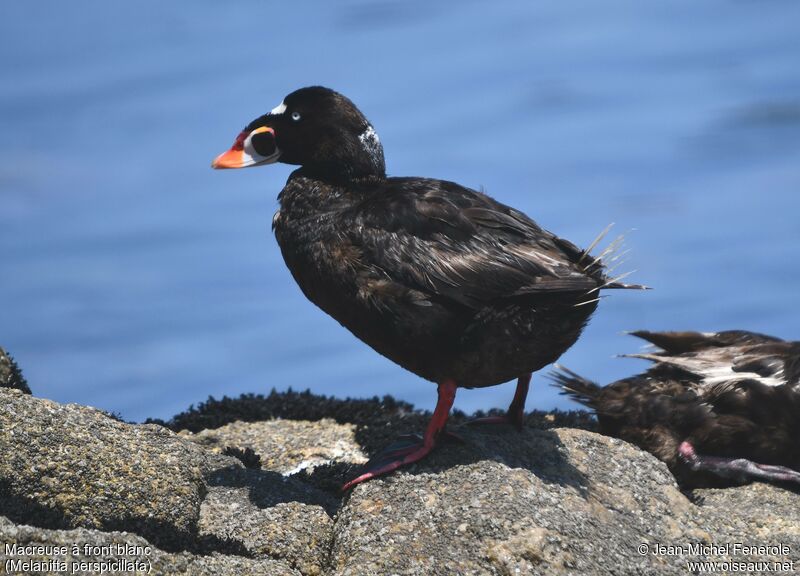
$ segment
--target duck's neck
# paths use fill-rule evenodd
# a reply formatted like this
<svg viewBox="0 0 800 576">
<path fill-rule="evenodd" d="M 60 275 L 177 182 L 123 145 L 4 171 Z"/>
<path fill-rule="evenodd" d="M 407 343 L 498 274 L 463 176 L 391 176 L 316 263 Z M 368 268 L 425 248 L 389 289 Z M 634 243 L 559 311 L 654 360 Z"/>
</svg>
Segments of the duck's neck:
<svg viewBox="0 0 800 576">
<path fill-rule="evenodd" d="M 298 217 L 306 217 L 328 212 L 336 212 L 351 206 L 372 194 L 386 179 L 385 175 L 370 174 L 353 177 L 341 175 L 320 174 L 311 170 L 307 167 L 301 167 L 291 173 L 286 184 L 278 196 L 281 207 L 281 212 L 290 213 Z"/>
<path fill-rule="evenodd" d="M 300 216 L 318 215 L 322 213 L 337 212 L 359 202 L 372 193 L 386 179 L 384 175 L 367 175 L 356 177 L 332 176 L 328 174 L 322 176 L 311 171 L 304 166 L 292 172 L 287 181 L 286 185 L 278 196 L 282 211 Z"/>
<path fill-rule="evenodd" d="M 310 163 L 303 166 L 300 171 L 304 176 L 327 182 L 332 184 L 345 185 L 351 182 L 372 179 L 385 179 L 386 175 L 383 149 L 378 137 L 371 125 L 367 125 L 366 129 L 356 137 L 352 136 L 341 140 L 333 150 L 329 149 L 324 150 L 323 156 Z"/>
</svg>

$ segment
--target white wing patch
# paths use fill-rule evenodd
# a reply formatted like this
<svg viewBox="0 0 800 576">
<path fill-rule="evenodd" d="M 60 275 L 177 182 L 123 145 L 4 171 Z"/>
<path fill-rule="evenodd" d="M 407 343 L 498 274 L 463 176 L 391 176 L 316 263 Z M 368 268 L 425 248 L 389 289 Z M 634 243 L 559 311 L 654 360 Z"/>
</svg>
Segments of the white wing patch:
<svg viewBox="0 0 800 576">
<path fill-rule="evenodd" d="M 713 351 L 706 355 L 701 353 L 693 356 L 669 356 L 658 353 L 650 353 L 630 354 L 624 356 L 640 358 L 663 364 L 672 365 L 690 372 L 702 378 L 704 386 L 712 386 L 726 382 L 731 383 L 747 380 L 754 380 L 764 385 L 772 387 L 781 386 L 787 383 L 785 378 L 783 368 L 768 376 L 762 375 L 755 372 L 741 371 L 735 371 L 729 360 L 714 356 Z"/>
<path fill-rule="evenodd" d="M 770 376 L 765 376 L 752 372 L 740 372 L 734 371 L 730 365 L 719 365 L 699 370 L 699 374 L 703 377 L 704 384 L 709 385 L 713 385 L 725 382 L 734 382 L 746 380 L 754 380 L 764 385 L 772 387 L 784 385 L 786 382 L 778 377 L 780 375 Z"/>
</svg>

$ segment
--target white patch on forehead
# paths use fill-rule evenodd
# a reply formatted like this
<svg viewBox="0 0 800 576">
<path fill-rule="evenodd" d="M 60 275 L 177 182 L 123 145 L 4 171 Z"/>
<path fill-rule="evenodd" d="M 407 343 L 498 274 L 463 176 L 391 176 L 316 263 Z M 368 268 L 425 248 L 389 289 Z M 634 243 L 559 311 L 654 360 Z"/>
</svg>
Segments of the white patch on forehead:
<svg viewBox="0 0 800 576">
<path fill-rule="evenodd" d="M 285 112 L 287 107 L 284 101 L 281 102 L 281 103 L 270 111 L 270 114 L 275 115 L 281 114 Z"/>
<path fill-rule="evenodd" d="M 382 149 L 379 138 L 373 127 L 369 124 L 363 133 L 359 134 L 359 139 L 364 149 L 375 159 L 376 159 L 382 156 Z"/>
</svg>

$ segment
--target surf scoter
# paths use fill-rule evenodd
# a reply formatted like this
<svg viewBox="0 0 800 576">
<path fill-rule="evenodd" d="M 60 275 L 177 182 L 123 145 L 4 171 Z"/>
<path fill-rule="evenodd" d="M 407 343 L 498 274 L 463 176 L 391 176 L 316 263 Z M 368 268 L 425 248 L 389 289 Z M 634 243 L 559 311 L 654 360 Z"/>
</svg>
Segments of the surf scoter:
<svg viewBox="0 0 800 576">
<path fill-rule="evenodd" d="M 238 135 L 232 148 L 214 159 L 213 168 L 238 168 L 279 162 L 298 165 L 278 197 L 280 208 L 273 218 L 273 228 L 286 264 L 305 296 L 376 351 L 419 376 L 438 384 L 438 403 L 423 438 L 408 435 L 372 459 L 361 475 L 345 485 L 344 489 L 418 460 L 430 452 L 444 427 L 458 387 L 486 387 L 518 378 L 515 397 L 504 420 L 520 426 L 531 373 L 554 361 L 575 342 L 596 307 L 599 288 L 636 288 L 605 276 L 602 260 L 545 230 L 522 213 L 481 193 L 451 182 L 426 178 L 386 176 L 383 148 L 372 125 L 347 97 L 324 87 L 306 87 L 289 94 L 276 108 L 254 120 Z"/>
<path fill-rule="evenodd" d="M 731 485 L 755 479 L 800 483 L 800 342 L 788 342 L 765 335 L 744 331 L 727 331 L 715 333 L 638 331 L 634 333 L 662 350 L 626 356 L 648 359 L 655 363 L 647 372 L 601 387 L 562 367 L 552 376 L 564 392 L 596 412 L 601 432 L 630 442 L 652 453 L 666 463 L 681 485 L 688 487 Z"/>
</svg>

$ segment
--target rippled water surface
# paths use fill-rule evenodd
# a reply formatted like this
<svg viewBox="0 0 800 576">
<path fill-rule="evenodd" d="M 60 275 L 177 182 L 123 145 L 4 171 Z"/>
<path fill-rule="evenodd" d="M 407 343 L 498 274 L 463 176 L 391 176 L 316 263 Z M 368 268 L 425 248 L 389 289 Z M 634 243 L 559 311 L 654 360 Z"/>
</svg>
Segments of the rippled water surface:
<svg viewBox="0 0 800 576">
<path fill-rule="evenodd" d="M 99 406 L 131 419 L 165 417 L 208 397 L 291 387 L 340 396 L 394 395 L 431 409 L 436 389 L 375 354 L 305 300 L 284 266 L 268 225 L 290 166 L 218 173 L 209 168 L 210 159 L 229 146 L 241 127 L 302 85 L 325 84 L 350 96 L 370 118 L 383 140 L 390 174 L 439 177 L 482 188 L 561 235 L 586 246 L 610 221 L 626 233 L 634 279 L 657 288 L 649 293 L 614 292 L 601 306 L 583 337 L 561 362 L 604 383 L 639 370 L 644 364 L 611 356 L 639 349 L 624 329 L 748 329 L 800 340 L 800 74 L 800 4 L 793 2 L 710 1 L 569 3 L 520 1 L 503 3 L 345 2 L 272 3 L 156 2 L 128 3 L 5 2 L 0 8 L 0 344 L 17 356 L 36 395 Z M 467 411 L 508 404 L 512 385 L 460 393 L 455 405 Z M 528 408 L 569 407 L 541 376 L 535 376 Z"/>
</svg>

